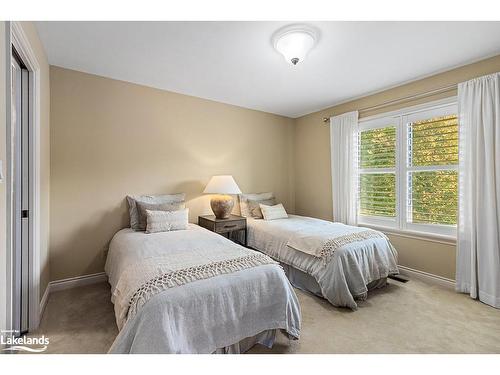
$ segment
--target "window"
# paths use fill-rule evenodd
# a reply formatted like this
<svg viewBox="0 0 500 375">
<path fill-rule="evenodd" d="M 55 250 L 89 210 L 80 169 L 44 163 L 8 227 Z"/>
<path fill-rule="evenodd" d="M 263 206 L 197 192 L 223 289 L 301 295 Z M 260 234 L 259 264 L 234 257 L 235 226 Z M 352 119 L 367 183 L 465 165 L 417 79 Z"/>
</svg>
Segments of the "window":
<svg viewBox="0 0 500 375">
<path fill-rule="evenodd" d="M 359 140 L 359 194 L 359 214 L 364 215 L 392 218 L 396 218 L 396 125 L 370 129 L 360 133 Z"/>
<path fill-rule="evenodd" d="M 395 115 L 361 121 L 358 137 L 358 220 L 360 224 L 375 225 L 397 229 L 447 235 L 454 235 L 456 231 L 458 202 L 458 124 L 456 104 L 443 104 L 412 111 L 402 111 Z"/>
</svg>

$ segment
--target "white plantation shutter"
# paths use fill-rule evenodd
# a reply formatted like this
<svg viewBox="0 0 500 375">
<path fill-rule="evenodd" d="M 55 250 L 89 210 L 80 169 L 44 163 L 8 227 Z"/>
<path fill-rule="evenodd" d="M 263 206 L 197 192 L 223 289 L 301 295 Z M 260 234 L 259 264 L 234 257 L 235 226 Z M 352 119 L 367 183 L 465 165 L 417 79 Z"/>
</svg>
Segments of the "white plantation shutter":
<svg viewBox="0 0 500 375">
<path fill-rule="evenodd" d="M 360 131 L 358 141 L 359 189 L 358 193 L 359 199 L 359 215 L 393 218 L 396 216 L 396 127 L 392 125 Z M 381 123 L 386 126 L 386 121 Z M 391 120 L 386 120 L 390 124 Z"/>
<path fill-rule="evenodd" d="M 424 113 L 419 115 L 420 120 L 407 123 L 408 145 L 408 201 L 407 220 L 411 223 L 453 225 L 457 224 L 458 196 L 458 119 L 456 114 L 434 117 L 432 113 L 428 114 Z"/>
<path fill-rule="evenodd" d="M 364 215 L 390 217 L 396 217 L 395 186 L 395 172 L 388 172 L 386 173 L 360 173 L 360 189 L 359 193 L 360 199 L 360 214 Z"/>
<path fill-rule="evenodd" d="M 391 116 L 377 117 L 363 121 L 359 124 L 358 141 L 358 220 L 359 224 L 383 226 L 401 230 L 407 230 L 446 235 L 456 235 L 458 203 L 458 133 L 457 104 L 449 103 L 437 104 L 402 111 Z"/>
<path fill-rule="evenodd" d="M 393 125 L 388 127 L 379 128 L 362 131 L 359 138 L 359 168 L 362 169 L 376 168 L 391 167 L 395 167 L 396 151 L 396 129 Z"/>
</svg>

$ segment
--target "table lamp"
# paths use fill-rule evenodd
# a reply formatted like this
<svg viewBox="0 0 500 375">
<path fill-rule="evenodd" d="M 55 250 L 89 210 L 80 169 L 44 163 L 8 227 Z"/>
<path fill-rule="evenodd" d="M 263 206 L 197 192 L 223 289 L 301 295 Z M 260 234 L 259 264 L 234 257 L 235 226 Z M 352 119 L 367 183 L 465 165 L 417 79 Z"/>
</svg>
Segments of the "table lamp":
<svg viewBox="0 0 500 375">
<path fill-rule="evenodd" d="M 203 192 L 205 194 L 216 194 L 211 199 L 210 204 L 214 214 L 217 219 L 227 219 L 229 216 L 234 206 L 234 199 L 228 194 L 241 194 L 241 191 L 231 175 L 220 175 L 218 176 L 213 176 L 210 180 Z"/>
</svg>

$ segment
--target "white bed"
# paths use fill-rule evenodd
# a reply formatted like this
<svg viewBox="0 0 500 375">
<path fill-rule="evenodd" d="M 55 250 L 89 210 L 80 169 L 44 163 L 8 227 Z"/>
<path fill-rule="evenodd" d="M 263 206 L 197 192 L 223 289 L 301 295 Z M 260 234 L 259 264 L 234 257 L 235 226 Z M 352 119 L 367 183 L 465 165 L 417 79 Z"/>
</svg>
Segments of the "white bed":
<svg viewBox="0 0 500 375">
<path fill-rule="evenodd" d="M 111 242 L 105 269 L 109 278 L 117 323 L 120 331 L 111 348 L 110 353 L 235 353 L 244 352 L 257 343 L 272 347 L 277 330 L 281 330 L 294 340 L 300 335 L 300 310 L 297 298 L 281 267 L 268 257 L 262 258 L 263 254 L 240 246 L 225 238 L 193 224 L 189 224 L 189 229 L 151 234 L 125 229 L 118 232 Z"/>
<path fill-rule="evenodd" d="M 307 290 L 325 298 L 335 306 L 357 309 L 356 300 L 366 299 L 369 289 L 381 287 L 385 285 L 388 276 L 399 272 L 397 266 L 397 253 L 389 241 L 382 233 L 374 231 L 370 232 L 365 228 L 353 227 L 313 218 L 294 215 L 290 214 L 288 218 L 268 221 L 260 219 L 247 218 L 248 234 L 248 246 L 262 252 L 279 261 L 283 266 L 292 284 L 300 289 Z M 312 254 L 321 250 L 329 240 L 334 240 L 347 235 L 360 233 L 372 235 L 362 240 L 358 239 L 342 245 L 330 252 L 329 256 L 319 257 Z"/>
</svg>

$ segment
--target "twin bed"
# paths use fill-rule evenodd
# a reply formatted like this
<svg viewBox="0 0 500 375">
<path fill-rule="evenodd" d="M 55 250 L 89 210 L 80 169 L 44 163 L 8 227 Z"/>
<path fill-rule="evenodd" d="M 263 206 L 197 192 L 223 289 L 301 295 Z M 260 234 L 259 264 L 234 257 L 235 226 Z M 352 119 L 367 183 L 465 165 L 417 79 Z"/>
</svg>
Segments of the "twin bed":
<svg viewBox="0 0 500 375">
<path fill-rule="evenodd" d="M 281 331 L 291 339 L 299 339 L 301 316 L 297 297 L 292 286 L 312 292 L 329 300 L 334 305 L 357 309 L 356 300 L 366 298 L 368 289 L 385 285 L 386 277 L 397 272 L 396 254 L 387 238 L 379 232 L 310 218 L 291 215 L 287 218 L 271 220 L 248 218 L 248 246 L 259 251 L 246 248 L 194 224 L 179 224 L 178 217 L 174 223 L 181 230 L 173 230 L 172 223 L 155 222 L 156 227 L 165 228 L 156 232 L 148 232 L 149 222 L 145 232 L 129 228 L 120 230 L 111 241 L 105 268 L 111 288 L 117 324 L 120 331 L 111 348 L 110 353 L 243 353 L 258 343 L 272 348 L 277 332 Z M 173 199 L 179 210 L 183 210 L 183 200 L 173 196 L 146 197 L 145 202 L 129 200 L 131 223 L 139 222 L 141 208 L 145 207 L 143 214 L 148 220 L 156 214 L 155 205 L 171 205 Z M 248 214 L 243 203 L 242 214 Z"/>
<path fill-rule="evenodd" d="M 387 277 L 398 273 L 396 252 L 385 235 L 377 231 L 290 214 L 288 218 L 269 221 L 249 218 L 247 222 L 248 246 L 264 253 L 281 263 L 292 285 L 298 288 L 315 294 L 326 299 L 334 306 L 357 309 L 356 300 L 365 300 L 369 290 L 385 286 Z"/>
<path fill-rule="evenodd" d="M 189 224 L 188 229 L 150 234 L 123 229 L 115 235 L 111 243 L 106 265 L 119 333 L 110 350 L 114 353 L 243 353 L 256 343 L 272 347 L 277 330 L 281 330 L 294 340 L 300 335 L 300 310 L 297 297 L 280 266 L 264 254 L 244 248 L 225 238 L 193 224 Z"/>
</svg>

